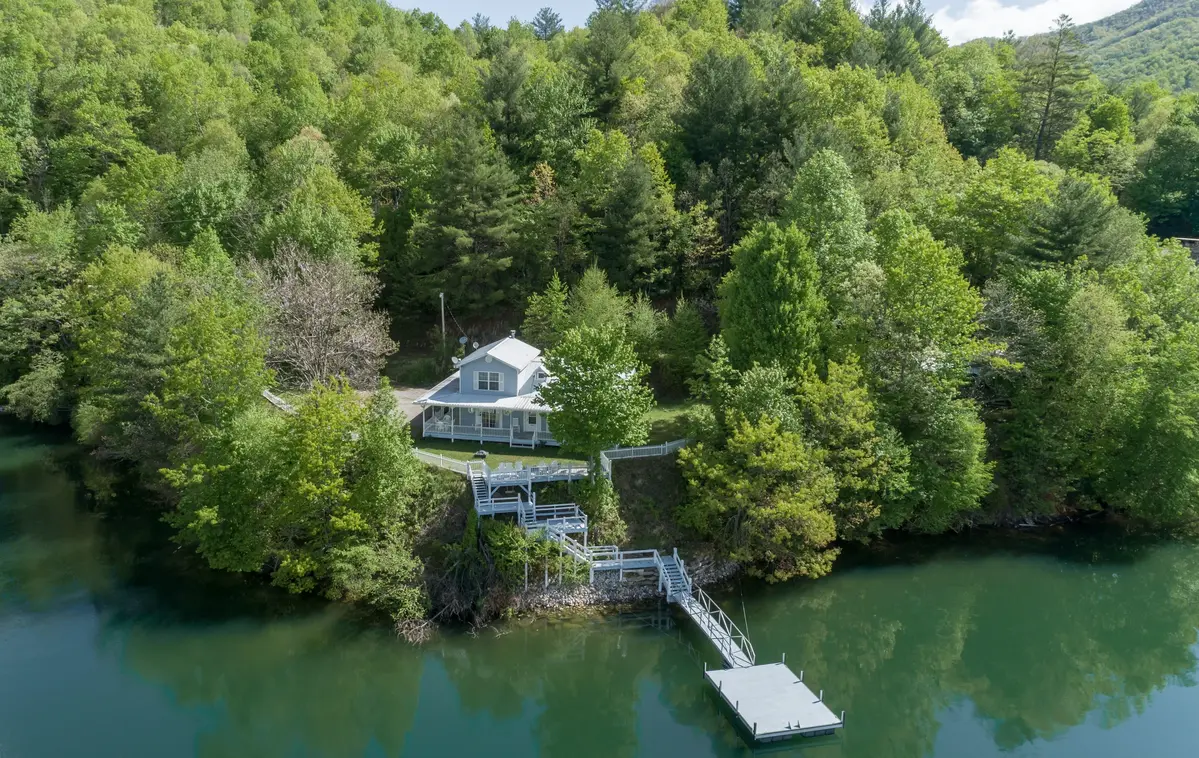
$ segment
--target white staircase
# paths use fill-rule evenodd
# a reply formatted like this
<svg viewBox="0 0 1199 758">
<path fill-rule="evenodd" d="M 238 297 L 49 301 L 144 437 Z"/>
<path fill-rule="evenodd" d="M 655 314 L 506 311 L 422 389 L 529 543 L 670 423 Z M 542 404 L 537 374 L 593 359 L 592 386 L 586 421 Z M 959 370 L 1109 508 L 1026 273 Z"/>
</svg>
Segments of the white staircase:
<svg viewBox="0 0 1199 758">
<path fill-rule="evenodd" d="M 671 556 L 661 557 L 661 574 L 666 596 L 669 602 L 676 602 L 677 598 L 690 594 L 691 588 L 689 579 L 685 574 L 680 560 L 677 555 L 677 551 L 674 551 Z"/>
<path fill-rule="evenodd" d="M 490 488 L 481 470 L 474 467 L 469 467 L 469 478 L 473 493 L 476 506 L 492 501 Z"/>
<path fill-rule="evenodd" d="M 530 533 L 538 533 L 560 545 L 565 553 L 577 561 L 587 565 L 592 581 L 596 571 L 618 571 L 622 581 L 627 573 L 657 569 L 660 587 L 669 602 L 679 605 L 719 650 L 726 665 L 736 668 L 754 666 L 754 651 L 747 637 L 703 590 L 694 586 L 677 551 L 665 556 L 655 549 L 639 550 L 624 550 L 614 545 L 588 546 L 588 518 L 576 504 L 538 505 L 531 486 L 514 486 L 502 477 L 489 477 L 485 464 L 467 464 L 467 472 L 474 498 L 476 511 L 481 515 L 514 514 L 520 527 Z M 519 494 L 496 497 L 492 484 L 499 488 L 514 487 Z"/>
</svg>

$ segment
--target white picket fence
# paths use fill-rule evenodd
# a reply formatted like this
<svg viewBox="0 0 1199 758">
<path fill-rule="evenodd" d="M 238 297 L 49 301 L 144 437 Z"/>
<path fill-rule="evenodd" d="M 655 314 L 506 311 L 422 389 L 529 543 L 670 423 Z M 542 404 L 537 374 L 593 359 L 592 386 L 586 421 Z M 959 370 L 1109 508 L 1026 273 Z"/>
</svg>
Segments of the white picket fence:
<svg viewBox="0 0 1199 758">
<path fill-rule="evenodd" d="M 469 467 L 467 462 L 446 456 L 414 448 L 413 452 L 418 459 L 427 464 L 436 467 L 446 469 L 465 476 L 469 476 Z"/>
<path fill-rule="evenodd" d="M 555 461 L 551 464 L 537 464 L 514 469 L 512 464 L 502 464 L 494 470 L 485 463 L 480 462 L 491 483 L 498 485 L 502 483 L 515 484 L 550 481 L 569 481 L 579 479 L 587 475 L 588 471 L 586 464 L 559 464 Z M 599 459 L 602 474 L 607 478 L 611 478 L 613 460 L 667 456 L 676 452 L 689 443 L 690 439 L 680 439 L 669 442 L 653 445 L 614 448 L 601 452 Z M 424 450 L 413 448 L 418 459 L 429 465 L 448 470 L 469 477 L 470 470 L 468 462 Z M 512 482 L 503 482 L 506 476 Z"/>
</svg>

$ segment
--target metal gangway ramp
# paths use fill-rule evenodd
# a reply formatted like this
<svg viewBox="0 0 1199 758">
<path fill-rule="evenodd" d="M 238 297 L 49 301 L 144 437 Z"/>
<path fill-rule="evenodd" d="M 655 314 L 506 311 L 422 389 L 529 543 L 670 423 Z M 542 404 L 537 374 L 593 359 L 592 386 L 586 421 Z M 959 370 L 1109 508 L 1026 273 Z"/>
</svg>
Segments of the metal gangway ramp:
<svg viewBox="0 0 1199 758">
<path fill-rule="evenodd" d="M 705 670 L 704 676 L 755 742 L 772 742 L 800 736 L 830 735 L 844 725 L 844 711 L 838 716 L 823 702 L 823 691 L 814 694 L 803 682 L 803 671 L 798 676 L 782 662 L 757 665 L 755 649 L 747 636 L 706 592 L 693 583 L 676 548 L 666 555 L 655 549 L 626 550 L 614 545 L 588 545 L 588 518 L 575 504 L 538 505 L 533 484 L 576 476 L 580 472 L 533 468 L 494 471 L 479 462 L 454 462 L 470 483 L 478 516 L 514 515 L 522 528 L 559 544 L 564 554 L 588 566 L 590 579 L 594 581 L 596 572 L 617 571 L 622 580 L 627 572 L 657 571 L 658 587 L 669 603 L 677 606 L 716 648 L 726 668 Z"/>
</svg>

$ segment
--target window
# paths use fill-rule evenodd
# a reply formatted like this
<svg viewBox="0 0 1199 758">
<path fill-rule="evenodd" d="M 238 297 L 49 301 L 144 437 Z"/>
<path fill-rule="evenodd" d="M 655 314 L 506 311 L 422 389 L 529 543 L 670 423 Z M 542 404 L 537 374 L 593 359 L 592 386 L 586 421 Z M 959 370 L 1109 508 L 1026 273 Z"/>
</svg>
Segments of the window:
<svg viewBox="0 0 1199 758">
<path fill-rule="evenodd" d="M 480 391 L 501 391 L 503 388 L 503 375 L 499 372 L 494 372 L 480 371 L 476 373 L 476 389 Z"/>
<path fill-rule="evenodd" d="M 494 410 L 485 410 L 477 412 L 480 426 L 484 428 L 499 428 L 498 412 Z"/>
<path fill-rule="evenodd" d="M 534 413 L 529 413 L 527 417 L 527 422 L 530 427 L 537 427 L 538 423 L 539 423 L 538 414 Z"/>
</svg>

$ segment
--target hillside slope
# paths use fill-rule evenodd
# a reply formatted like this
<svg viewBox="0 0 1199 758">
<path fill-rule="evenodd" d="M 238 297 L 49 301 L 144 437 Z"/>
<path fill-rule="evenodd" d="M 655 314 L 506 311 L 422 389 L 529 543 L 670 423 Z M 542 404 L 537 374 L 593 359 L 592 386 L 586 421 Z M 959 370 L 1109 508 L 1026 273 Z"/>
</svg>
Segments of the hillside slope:
<svg viewBox="0 0 1199 758">
<path fill-rule="evenodd" d="M 1099 76 L 1114 86 L 1142 78 L 1150 78 L 1175 91 L 1199 88 L 1199 0 L 1144 0 L 1133 7 L 1098 21 L 1078 27 L 1080 38 L 1087 43 L 1090 59 Z"/>
</svg>

